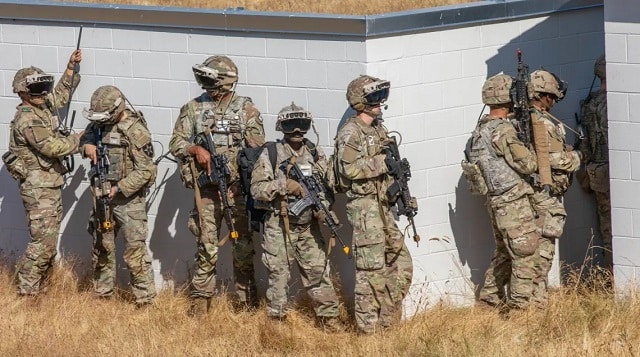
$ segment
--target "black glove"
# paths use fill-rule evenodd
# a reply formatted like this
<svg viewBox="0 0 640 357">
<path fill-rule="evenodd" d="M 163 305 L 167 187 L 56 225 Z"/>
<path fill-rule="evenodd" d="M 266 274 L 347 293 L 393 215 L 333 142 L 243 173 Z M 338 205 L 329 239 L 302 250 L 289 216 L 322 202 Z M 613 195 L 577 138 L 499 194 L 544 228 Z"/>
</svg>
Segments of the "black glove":
<svg viewBox="0 0 640 357">
<path fill-rule="evenodd" d="M 399 162 L 395 161 L 390 154 L 387 153 L 385 157 L 385 164 L 387 165 L 388 171 L 389 174 L 394 177 L 399 177 L 402 173 L 401 168 Z"/>
</svg>

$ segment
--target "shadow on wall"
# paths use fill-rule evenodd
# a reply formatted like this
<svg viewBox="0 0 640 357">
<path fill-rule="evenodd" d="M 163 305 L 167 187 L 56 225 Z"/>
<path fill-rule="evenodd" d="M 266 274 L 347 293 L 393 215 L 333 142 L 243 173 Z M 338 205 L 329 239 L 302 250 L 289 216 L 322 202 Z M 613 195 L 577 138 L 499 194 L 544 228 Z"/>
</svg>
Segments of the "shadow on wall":
<svg viewBox="0 0 640 357">
<path fill-rule="evenodd" d="M 5 265 L 11 271 L 13 271 L 16 260 L 21 256 L 30 240 L 25 213 L 20 195 L 17 181 L 13 179 L 4 164 L 0 164 L 0 197 L 1 201 L 0 206 L 0 238 L 0 262 Z"/>
<path fill-rule="evenodd" d="M 465 178 L 461 174 L 456 187 L 456 203 L 455 210 L 449 203 L 449 219 L 456 246 L 458 251 L 458 255 L 461 263 L 468 266 L 470 273 L 470 279 L 473 284 L 476 299 L 484 281 L 484 275 L 492 257 L 495 246 L 492 228 L 485 204 L 485 197 L 471 195 Z"/>
</svg>

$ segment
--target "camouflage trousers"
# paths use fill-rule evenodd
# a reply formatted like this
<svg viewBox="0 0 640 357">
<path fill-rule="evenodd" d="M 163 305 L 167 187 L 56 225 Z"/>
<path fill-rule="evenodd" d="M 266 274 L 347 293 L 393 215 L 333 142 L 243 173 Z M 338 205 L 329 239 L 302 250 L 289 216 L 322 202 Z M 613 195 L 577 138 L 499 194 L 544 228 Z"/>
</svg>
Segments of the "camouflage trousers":
<svg viewBox="0 0 640 357">
<path fill-rule="evenodd" d="M 98 296 L 109 297 L 113 295 L 115 287 L 116 272 L 115 239 L 121 230 L 123 234 L 125 243 L 124 259 L 130 274 L 130 282 L 137 304 L 142 304 L 152 302 L 156 295 L 156 290 L 151 257 L 147 249 L 146 240 L 148 235 L 147 216 L 144 196 L 139 195 L 128 198 L 116 197 L 111 201 L 111 206 L 114 224 L 114 229 L 109 232 L 99 232 L 93 216 L 89 224 L 89 231 L 94 237 L 92 254 L 94 291 Z"/>
<path fill-rule="evenodd" d="M 535 222 L 534 214 L 527 195 L 513 201 L 489 207 L 489 214 L 491 218 L 496 246 L 492 260 L 486 272 L 484 285 L 480 293 L 479 299 L 493 305 L 497 305 L 505 303 L 512 308 L 523 308 L 528 305 L 533 295 L 536 274 L 535 265 L 537 260 L 535 255 L 540 239 Z"/>
<path fill-rule="evenodd" d="M 600 230 L 603 242 L 604 258 L 605 267 L 611 270 L 613 268 L 612 249 L 611 214 L 610 194 L 609 167 L 609 163 L 590 163 L 586 166 L 586 170 L 588 177 L 589 187 L 595 194 Z"/>
<path fill-rule="evenodd" d="M 271 213 L 266 220 L 262 245 L 263 251 L 262 260 L 268 272 L 268 288 L 266 292 L 267 306 L 267 315 L 273 317 L 283 317 L 287 314 L 288 288 L 291 269 L 295 263 L 299 267 L 301 282 L 311 300 L 316 316 L 321 317 L 337 317 L 339 313 L 339 301 L 330 277 L 330 268 L 326 253 L 326 245 L 317 221 L 313 220 L 310 224 L 290 224 L 290 238 L 286 236 L 283 220 L 279 214 Z"/>
<path fill-rule="evenodd" d="M 201 193 L 202 207 L 202 218 L 198 215 L 197 208 L 193 210 L 188 223 L 189 230 L 197 237 L 197 251 L 195 259 L 195 267 L 191 283 L 190 297 L 194 298 L 198 297 L 209 298 L 214 295 L 216 280 L 216 265 L 218 258 L 218 249 L 219 237 L 224 217 L 224 212 L 217 189 L 202 189 Z M 254 252 L 252 233 L 249 229 L 248 216 L 246 209 L 245 199 L 241 196 L 233 198 L 234 210 L 234 225 L 239 234 L 238 239 L 233 243 L 233 260 L 236 292 L 234 298 L 238 302 L 254 305 L 257 304 L 257 293 L 254 275 L 254 266 L 253 262 Z"/>
<path fill-rule="evenodd" d="M 402 311 L 402 302 L 409 290 L 413 274 L 413 263 L 402 234 L 396 225 L 393 214 L 387 206 L 380 207 L 375 196 L 355 197 L 346 204 L 348 218 L 353 228 L 353 237 L 356 269 L 355 276 L 355 318 L 358 330 L 364 333 L 372 333 L 379 326 L 387 327 L 400 318 Z"/>
<path fill-rule="evenodd" d="M 548 275 L 551 268 L 555 252 L 555 240 L 562 235 L 566 219 L 566 212 L 562 200 L 562 196 L 550 195 L 543 191 L 536 191 L 532 197 L 531 201 L 534 209 L 537 215 L 536 223 L 541 234 L 541 239 L 536 254 L 537 258 L 536 265 L 536 277 L 534 281 L 534 296 L 533 300 L 538 304 L 542 306 L 546 305 L 548 294 Z"/>
<path fill-rule="evenodd" d="M 21 295 L 35 295 L 41 292 L 51 271 L 57 251 L 58 236 L 63 213 L 60 187 L 53 188 L 37 188 L 19 189 L 27 216 L 31 240 L 28 244 L 23 255 L 17 262 L 15 279 L 17 286 L 17 292 Z"/>
</svg>

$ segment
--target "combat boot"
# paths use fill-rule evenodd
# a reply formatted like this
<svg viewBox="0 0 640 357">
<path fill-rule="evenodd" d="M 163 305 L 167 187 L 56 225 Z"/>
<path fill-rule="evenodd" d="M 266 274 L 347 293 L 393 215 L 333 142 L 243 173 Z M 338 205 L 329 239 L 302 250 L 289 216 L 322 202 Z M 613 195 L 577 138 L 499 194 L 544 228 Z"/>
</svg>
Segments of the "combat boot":
<svg viewBox="0 0 640 357">
<path fill-rule="evenodd" d="M 338 317 L 320 317 L 318 320 L 318 326 L 326 332 L 331 333 L 342 333 L 346 331 L 346 326 L 342 323 Z"/>
<path fill-rule="evenodd" d="M 189 316 L 194 317 L 202 317 L 206 316 L 209 308 L 210 300 L 209 298 L 201 297 L 193 297 L 191 301 L 190 307 L 188 312 Z"/>
</svg>

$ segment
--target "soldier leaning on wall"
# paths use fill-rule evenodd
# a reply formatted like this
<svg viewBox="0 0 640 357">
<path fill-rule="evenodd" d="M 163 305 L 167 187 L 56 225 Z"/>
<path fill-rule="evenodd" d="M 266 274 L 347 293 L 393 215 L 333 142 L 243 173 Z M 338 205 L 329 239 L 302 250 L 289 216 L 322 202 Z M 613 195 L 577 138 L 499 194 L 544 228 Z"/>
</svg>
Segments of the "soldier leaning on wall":
<svg viewBox="0 0 640 357">
<path fill-rule="evenodd" d="M 58 111 L 69 101 L 71 88 L 79 83 L 80 75 L 74 73 L 75 66 L 81 62 L 82 57 L 81 50 L 76 50 L 71 55 L 65 71 L 54 89 L 54 77 L 35 67 L 21 68 L 16 74 L 13 81 L 13 92 L 18 94 L 22 102 L 18 105 L 16 114 L 10 126 L 10 137 L 9 150 L 3 157 L 6 167 L 13 177 L 19 181 L 19 189 L 27 215 L 31 239 L 23 255 L 17 262 L 15 278 L 18 295 L 23 296 L 36 296 L 42 292 L 50 273 L 57 251 L 58 234 L 63 213 L 61 197 L 61 188 L 66 170 L 61 159 L 77 152 L 80 134 L 64 135 L 59 131 L 60 127 Z"/>
<path fill-rule="evenodd" d="M 469 143 L 469 148 L 465 151 L 469 160 L 462 163 L 464 173 L 473 194 L 487 195 L 487 207 L 491 218 L 496 246 L 493 257 L 485 275 L 484 286 L 480 292 L 479 299 L 481 303 L 500 310 L 525 308 L 533 297 L 536 257 L 535 255 L 539 240 L 534 214 L 529 199 L 533 192 L 531 185 L 525 180 L 538 169 L 536 157 L 518 137 L 516 129 L 509 119 L 509 115 L 514 108 L 510 93 L 514 82 L 513 78 L 505 74 L 498 74 L 486 80 L 482 89 L 482 102 L 490 108 L 489 113 L 481 117 Z"/>
<path fill-rule="evenodd" d="M 530 73 L 530 87 L 528 91 L 532 126 L 542 123 L 546 129 L 547 140 L 542 141 L 547 144 L 544 150 L 549 153 L 549 163 L 551 174 L 551 185 L 534 185 L 534 193 L 531 200 L 537 216 L 537 225 L 541 236 L 537 251 L 536 276 L 534 283 L 534 302 L 541 307 L 546 306 L 547 300 L 548 277 L 555 251 L 555 240 L 562 235 L 566 219 L 566 213 L 563 201 L 563 196 L 569 188 L 571 174 L 579 168 L 582 156 L 581 152 L 573 149 L 565 140 L 565 126 L 561 121 L 550 114 L 549 110 L 558 102 L 563 99 L 568 86 L 554 74 L 542 69 Z M 543 170 L 539 166 L 537 171 Z"/>
<path fill-rule="evenodd" d="M 337 133 L 335 145 L 337 152 L 335 156 L 336 180 L 340 191 L 345 192 L 348 200 L 346 207 L 348 218 L 353 228 L 353 236 L 356 270 L 355 295 L 355 316 L 358 333 L 372 333 L 382 327 L 389 327 L 399 319 L 402 309 L 402 302 L 409 290 L 413 273 L 412 259 L 404 241 L 404 236 L 397 226 L 386 193 L 393 180 L 390 173 L 399 173 L 401 169 L 395 160 L 384 155 L 384 143 L 387 139 L 388 131 L 382 123 L 382 108 L 389 95 L 390 85 L 389 81 L 365 75 L 361 75 L 349 83 L 346 95 L 349 104 L 357 113 L 349 119 Z"/>
<path fill-rule="evenodd" d="M 130 280 L 137 308 L 153 303 L 156 295 L 156 291 L 151 257 L 147 249 L 146 240 L 148 236 L 147 216 L 145 200 L 148 187 L 154 183 L 157 169 L 153 161 L 154 152 L 150 133 L 142 113 L 128 108 L 126 104 L 127 100 L 121 91 L 114 86 L 106 85 L 95 90 L 90 101 L 90 108 L 83 111 L 83 115 L 90 121 L 80 141 L 82 156 L 89 158 L 93 166 L 90 176 L 94 203 L 94 210 L 89 222 L 89 232 L 93 238 L 92 260 L 93 264 L 93 285 L 96 295 L 103 298 L 110 298 L 115 290 L 116 267 L 115 240 L 119 231 L 123 232 L 125 242 L 124 259 L 130 273 Z M 108 168 L 102 179 L 107 182 L 100 183 L 97 163 L 99 159 L 109 163 Z M 106 217 L 97 214 L 99 204 L 108 205 L 102 211 Z M 103 149 L 99 153 L 97 146 Z M 106 225 L 103 222 L 114 222 Z"/>
<path fill-rule="evenodd" d="M 233 253 L 236 295 L 234 300 L 241 306 L 254 306 L 258 304 L 253 264 L 254 250 L 245 201 L 242 197 L 237 164 L 237 153 L 244 147 L 257 147 L 265 144 L 263 122 L 259 112 L 250 98 L 237 95 L 235 89 L 238 79 L 238 69 L 231 59 L 225 56 L 212 56 L 192 68 L 197 82 L 205 92 L 184 105 L 176 122 L 170 144 L 170 150 L 174 156 L 180 160 L 180 172 L 182 180 L 187 188 L 193 188 L 195 192 L 195 206 L 188 223 L 189 229 L 198 238 L 195 270 L 191 282 L 190 297 L 193 301 L 189 313 L 199 316 L 204 315 L 207 311 L 214 293 L 216 264 L 218 257 L 219 233 L 223 217 L 222 204 L 217 187 L 213 183 L 199 189 L 196 180 L 198 176 L 208 170 L 211 164 L 210 152 L 192 140 L 206 129 L 211 131 L 216 152 L 225 155 L 228 160 L 228 196 L 235 206 L 233 217 L 239 236 L 233 246 Z"/>
<path fill-rule="evenodd" d="M 581 186 L 590 192 L 594 192 L 596 199 L 599 222 L 603 243 L 605 268 L 611 272 L 613 271 L 612 247 L 611 218 L 609 172 L 608 139 L 607 99 L 606 84 L 606 63 L 605 56 L 601 55 L 596 61 L 594 67 L 594 74 L 601 82 L 598 90 L 589 94 L 587 98 L 581 103 L 582 126 L 585 130 L 585 137 L 579 146 L 584 155 L 585 171 L 581 177 Z"/>
</svg>

